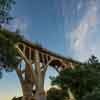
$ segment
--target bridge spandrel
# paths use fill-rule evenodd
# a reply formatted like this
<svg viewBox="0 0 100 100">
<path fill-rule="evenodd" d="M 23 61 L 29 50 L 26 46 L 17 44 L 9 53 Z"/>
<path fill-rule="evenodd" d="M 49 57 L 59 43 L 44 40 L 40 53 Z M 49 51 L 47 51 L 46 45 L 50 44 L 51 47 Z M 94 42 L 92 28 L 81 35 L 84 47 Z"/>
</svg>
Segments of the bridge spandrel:
<svg viewBox="0 0 100 100">
<path fill-rule="evenodd" d="M 49 62 L 49 65 L 53 67 L 57 66 L 60 67 L 64 68 L 68 68 L 73 65 L 73 66 L 77 66 L 76 65 L 80 63 L 78 62 L 74 62 L 73 60 L 67 59 L 63 57 L 58 55 L 51 52 L 46 49 L 40 47 L 36 47 L 32 45 L 31 47 L 30 45 L 23 43 L 19 43 L 18 46 L 25 55 L 29 61 L 33 64 L 34 64 L 35 60 L 35 50 L 38 50 L 39 51 L 39 55 L 40 63 L 47 64 L 49 60 L 50 61 L 51 59 L 51 62 Z"/>
</svg>

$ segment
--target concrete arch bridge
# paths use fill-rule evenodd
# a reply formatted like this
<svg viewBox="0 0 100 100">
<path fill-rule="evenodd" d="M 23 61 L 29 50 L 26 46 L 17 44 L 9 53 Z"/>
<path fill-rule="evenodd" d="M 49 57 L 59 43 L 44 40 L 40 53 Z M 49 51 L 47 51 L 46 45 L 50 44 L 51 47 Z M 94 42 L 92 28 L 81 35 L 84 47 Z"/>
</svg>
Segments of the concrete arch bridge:
<svg viewBox="0 0 100 100">
<path fill-rule="evenodd" d="M 44 90 L 44 81 L 47 69 L 48 69 L 48 66 L 50 66 L 52 67 L 58 72 L 67 68 L 73 68 L 77 65 L 81 64 L 80 62 L 67 58 L 64 57 L 60 55 L 50 51 L 49 50 L 44 48 L 39 45 L 32 43 L 30 41 L 23 39 L 21 39 L 21 41 L 16 43 L 15 46 L 16 49 L 19 55 L 20 60 L 17 65 L 16 72 L 20 82 L 22 90 L 23 95 L 24 96 L 18 99 L 25 100 L 46 100 L 46 94 Z M 10 36 L 9 37 L 13 35 L 15 35 L 11 32 L 5 31 L 5 32 L 10 34 Z M 34 95 L 33 94 L 33 90 L 35 90 Z M 2 32 L 1 29 L 0 32 Z M 12 99 L 15 100 L 15 99 L 16 98 Z"/>
<path fill-rule="evenodd" d="M 16 72 L 20 81 L 22 89 L 23 95 L 23 99 L 26 100 L 46 100 L 46 95 L 44 89 L 44 82 L 45 76 L 48 66 L 51 66 L 58 72 L 65 69 L 70 67 L 73 68 L 78 64 L 80 64 L 80 62 L 72 60 L 73 59 L 69 59 L 55 53 L 50 51 L 47 49 L 43 48 L 40 46 L 32 43 L 26 40 L 24 40 L 16 44 L 16 48 L 21 58 L 21 61 L 20 61 L 16 70 Z M 24 61 L 24 67 L 23 69 L 20 65 L 22 60 Z M 33 96 L 33 90 L 34 88 L 36 92 L 35 91 L 35 96 Z"/>
</svg>

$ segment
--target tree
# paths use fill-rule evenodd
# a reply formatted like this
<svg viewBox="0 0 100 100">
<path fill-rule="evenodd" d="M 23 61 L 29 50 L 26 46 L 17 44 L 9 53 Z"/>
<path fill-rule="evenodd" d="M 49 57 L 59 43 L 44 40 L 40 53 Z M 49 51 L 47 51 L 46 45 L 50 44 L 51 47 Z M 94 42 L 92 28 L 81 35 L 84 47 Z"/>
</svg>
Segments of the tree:
<svg viewBox="0 0 100 100">
<path fill-rule="evenodd" d="M 100 91 L 100 84 L 99 86 L 100 80 L 100 65 L 98 60 L 95 56 L 91 56 L 91 57 L 88 61 L 88 63 L 86 63 L 80 66 L 76 66 L 74 70 L 70 69 L 72 68 L 68 69 L 67 69 L 63 71 L 61 71 L 57 77 L 53 77 L 51 78 L 52 82 L 52 85 L 56 85 L 60 87 L 60 89 L 61 87 L 64 92 L 65 90 L 67 94 L 68 92 L 66 91 L 70 88 L 71 91 L 74 95 L 76 99 L 77 100 L 88 100 L 85 98 L 88 98 L 94 95 L 100 94 L 99 93 Z M 98 90 L 99 92 L 95 91 Z M 86 99 L 83 99 L 84 98 Z"/>
<path fill-rule="evenodd" d="M 0 0 L 0 25 L 4 24 L 5 23 L 9 23 L 10 20 L 14 18 L 12 16 L 11 18 L 10 12 L 12 8 L 12 4 L 13 6 L 15 4 L 15 0 Z"/>
<path fill-rule="evenodd" d="M 14 43 L 18 41 L 19 39 L 19 37 L 16 33 L 15 35 L 6 30 L 1 27 L 3 23 L 4 24 L 6 23 L 7 25 L 12 18 L 10 15 L 10 12 L 13 4 L 15 4 L 15 0 L 0 0 L 0 78 L 2 75 L 2 70 L 5 69 L 5 71 L 11 71 L 12 69 L 13 68 L 14 68 L 16 61 L 16 54 L 17 54 L 15 49 L 14 47 Z"/>
<path fill-rule="evenodd" d="M 12 71 L 12 68 L 13 70 L 16 66 L 17 61 L 18 63 L 18 56 L 17 58 L 18 55 L 16 50 L 14 46 L 16 42 L 20 41 L 22 39 L 21 36 L 16 33 L 12 33 L 4 29 L 0 29 L 0 77 L 2 74 L 1 73 L 3 69 L 6 71 Z"/>
<path fill-rule="evenodd" d="M 63 95 L 65 95 L 63 91 L 61 90 L 63 89 L 51 88 L 47 91 L 47 100 L 64 100 L 65 98 L 65 96 Z"/>
</svg>

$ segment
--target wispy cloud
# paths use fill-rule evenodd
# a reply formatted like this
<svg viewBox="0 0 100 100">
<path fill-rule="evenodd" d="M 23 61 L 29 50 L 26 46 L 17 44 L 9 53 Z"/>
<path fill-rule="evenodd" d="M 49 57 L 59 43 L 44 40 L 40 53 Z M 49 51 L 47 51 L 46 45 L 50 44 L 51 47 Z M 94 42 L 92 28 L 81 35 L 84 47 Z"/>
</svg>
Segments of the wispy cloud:
<svg viewBox="0 0 100 100">
<path fill-rule="evenodd" d="M 82 1 L 80 0 L 80 1 L 77 6 L 77 12 L 79 12 L 83 5 L 82 6 Z"/>
<path fill-rule="evenodd" d="M 20 32 L 24 33 L 27 29 L 28 27 L 27 23 L 26 23 L 24 18 L 18 17 L 14 20 L 14 25 L 15 29 L 19 29 L 20 31 Z"/>
<path fill-rule="evenodd" d="M 88 51 L 89 47 L 89 44 L 88 44 L 90 37 L 91 39 L 92 33 L 91 35 L 92 31 L 96 25 L 96 9 L 97 11 L 96 5 L 96 1 L 95 0 L 91 0 L 89 3 L 89 6 L 88 6 L 86 14 L 84 16 L 80 21 L 78 25 L 70 34 L 70 38 L 71 50 L 72 48 L 77 55 L 77 52 L 80 57 L 84 55 L 85 54 L 86 56 L 88 52 L 89 54 L 89 49 Z M 78 10 L 80 7 L 79 5 Z"/>
</svg>

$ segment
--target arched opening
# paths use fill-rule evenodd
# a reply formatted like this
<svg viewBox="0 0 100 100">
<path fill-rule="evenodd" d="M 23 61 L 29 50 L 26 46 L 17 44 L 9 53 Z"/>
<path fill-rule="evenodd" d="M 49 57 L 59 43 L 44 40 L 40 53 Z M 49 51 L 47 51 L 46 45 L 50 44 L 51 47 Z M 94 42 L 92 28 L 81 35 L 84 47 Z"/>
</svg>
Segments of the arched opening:
<svg viewBox="0 0 100 100">
<path fill-rule="evenodd" d="M 46 91 L 51 87 L 51 81 L 50 77 L 56 77 L 59 73 L 59 71 L 65 67 L 63 63 L 59 60 L 57 59 L 53 59 L 55 60 L 52 60 L 49 64 L 48 68 L 46 72 L 45 78 L 44 87 Z"/>
<path fill-rule="evenodd" d="M 53 67 L 49 66 L 46 73 L 45 77 L 44 86 L 45 91 L 47 91 L 51 86 L 51 81 L 50 76 L 53 77 L 53 76 L 57 76 L 58 74 L 58 73 Z"/>
</svg>

